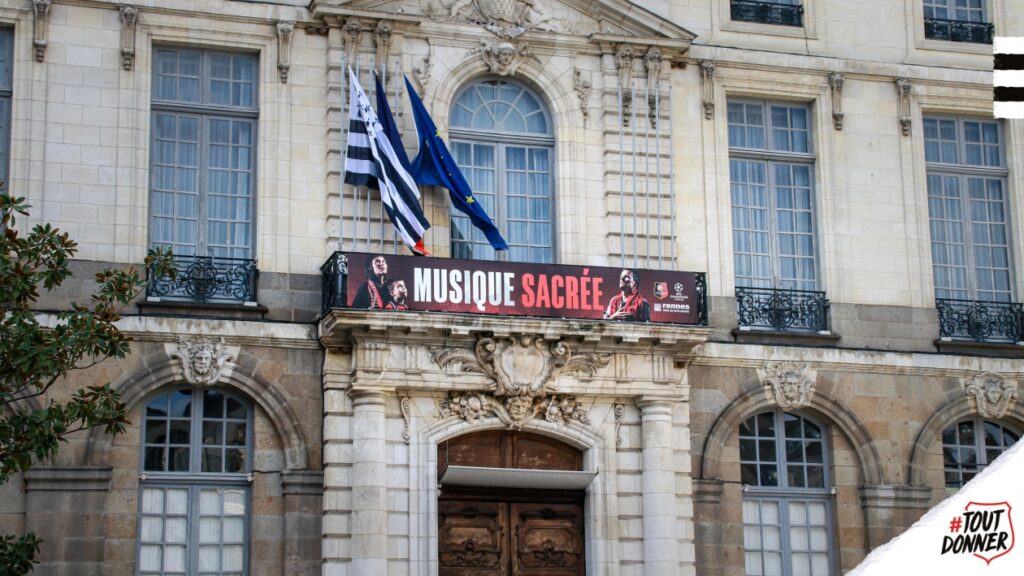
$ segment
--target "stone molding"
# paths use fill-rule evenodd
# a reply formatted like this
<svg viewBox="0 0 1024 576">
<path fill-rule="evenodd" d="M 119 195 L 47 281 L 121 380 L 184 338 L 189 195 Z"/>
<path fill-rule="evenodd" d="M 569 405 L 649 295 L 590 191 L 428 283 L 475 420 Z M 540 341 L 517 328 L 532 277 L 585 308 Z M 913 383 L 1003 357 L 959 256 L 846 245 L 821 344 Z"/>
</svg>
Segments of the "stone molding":
<svg viewBox="0 0 1024 576">
<path fill-rule="evenodd" d="M 865 508 L 886 509 L 929 509 L 932 488 L 928 486 L 884 485 L 864 485 L 859 488 L 861 505 Z"/>
<path fill-rule="evenodd" d="M 983 418 L 1001 419 L 1011 410 L 1018 396 L 1018 386 L 1016 381 L 1008 380 L 997 374 L 990 372 L 986 372 L 961 381 L 964 392 L 972 409 Z"/>
<path fill-rule="evenodd" d="M 715 62 L 711 60 L 699 60 L 699 66 L 701 78 L 702 98 L 702 104 L 704 112 L 704 117 L 707 121 L 713 119 L 715 103 L 714 84 L 714 75 L 716 68 Z"/>
<path fill-rule="evenodd" d="M 291 65 L 291 40 L 295 25 L 294 22 L 283 21 L 277 23 L 276 27 L 278 42 L 278 51 L 277 66 L 279 73 L 279 79 L 281 83 L 287 83 Z"/>
<path fill-rule="evenodd" d="M 34 467 L 24 473 L 25 491 L 54 491 L 67 492 L 90 491 L 109 491 L 113 470 L 109 467 Z"/>
<path fill-rule="evenodd" d="M 324 488 L 324 472 L 321 470 L 283 470 L 281 474 L 282 493 L 286 496 L 293 495 L 322 497 Z"/>
<path fill-rule="evenodd" d="M 831 92 L 832 112 L 833 124 L 835 130 L 842 130 L 843 126 L 844 114 L 842 110 L 842 93 L 845 77 L 842 73 L 836 72 L 829 73 L 828 79 Z"/>
</svg>

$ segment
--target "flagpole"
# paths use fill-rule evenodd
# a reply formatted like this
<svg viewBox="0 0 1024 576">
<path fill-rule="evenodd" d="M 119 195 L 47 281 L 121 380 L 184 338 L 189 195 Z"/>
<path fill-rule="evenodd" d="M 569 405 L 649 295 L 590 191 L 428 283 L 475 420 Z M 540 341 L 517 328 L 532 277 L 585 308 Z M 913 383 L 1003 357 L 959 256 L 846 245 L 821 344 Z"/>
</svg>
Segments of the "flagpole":
<svg viewBox="0 0 1024 576">
<path fill-rule="evenodd" d="M 660 114 L 660 82 L 656 85 L 655 100 L 655 116 L 656 120 L 655 127 L 656 169 L 656 192 L 658 219 L 657 220 L 657 235 L 658 239 L 657 244 L 659 269 L 661 265 L 663 257 L 662 214 L 662 208 L 661 204 L 662 198 L 661 182 L 662 172 L 661 167 L 662 163 L 661 150 L 660 148 L 662 124 Z"/>
<path fill-rule="evenodd" d="M 632 206 L 633 228 L 633 259 L 632 266 L 637 267 L 638 239 L 638 229 L 637 210 L 638 206 L 637 195 L 637 162 L 636 155 L 637 149 L 636 128 L 636 93 L 635 86 L 631 79 L 630 89 L 631 99 L 630 115 L 631 117 L 631 141 L 632 173 Z"/>
<path fill-rule="evenodd" d="M 645 262 L 647 267 L 650 267 L 651 255 L 650 243 L 651 239 L 650 233 L 651 223 L 650 200 L 650 142 L 649 138 L 650 128 L 650 110 L 648 110 L 648 122 L 644 124 L 644 145 L 645 159 L 644 166 L 645 170 L 643 179 L 644 187 L 645 223 Z M 650 88 L 649 84 L 645 84 L 645 104 L 650 105 L 649 94 Z"/>
</svg>

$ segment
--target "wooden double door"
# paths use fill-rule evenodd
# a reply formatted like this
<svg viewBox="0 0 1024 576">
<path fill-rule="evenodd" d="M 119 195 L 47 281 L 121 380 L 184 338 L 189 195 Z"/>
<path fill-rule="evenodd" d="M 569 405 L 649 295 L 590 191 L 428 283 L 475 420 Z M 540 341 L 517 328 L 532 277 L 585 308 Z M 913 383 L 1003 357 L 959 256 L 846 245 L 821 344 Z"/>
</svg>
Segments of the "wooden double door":
<svg viewBox="0 0 1024 576">
<path fill-rule="evenodd" d="M 501 492 L 495 489 L 492 500 L 479 499 L 442 498 L 439 502 L 439 576 L 583 576 L 585 572 L 583 514 L 582 504 L 562 501 L 532 502 L 519 498 L 501 498 Z"/>
</svg>

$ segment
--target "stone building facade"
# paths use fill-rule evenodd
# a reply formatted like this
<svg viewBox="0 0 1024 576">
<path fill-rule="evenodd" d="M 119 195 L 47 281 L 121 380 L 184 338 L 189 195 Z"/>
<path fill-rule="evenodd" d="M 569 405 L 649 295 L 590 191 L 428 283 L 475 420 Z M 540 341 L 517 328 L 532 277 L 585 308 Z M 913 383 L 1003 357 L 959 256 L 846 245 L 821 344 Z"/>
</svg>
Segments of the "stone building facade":
<svg viewBox="0 0 1024 576">
<path fill-rule="evenodd" d="M 133 339 L 129 357 L 75 374 L 52 394 L 106 381 L 121 389 L 132 424 L 123 436 L 83 435 L 0 489 L 0 530 L 42 535 L 41 574 L 528 574 L 539 562 L 554 574 L 632 575 L 841 574 L 911 523 L 1024 432 L 1024 409 L 1015 400 L 1024 369 L 1022 298 L 1024 123 L 992 119 L 991 34 L 1024 35 L 1024 13 L 999 0 L 960 12 L 943 0 L 893 0 L 760 3 L 734 0 L 320 0 L 214 1 L 0 0 L 4 173 L 10 191 L 28 198 L 35 220 L 59 225 L 80 243 L 74 278 L 38 303 L 44 316 L 89 293 L 92 273 L 106 266 L 138 266 L 150 245 L 172 245 L 184 271 L 176 285 L 154 280 L 120 325 Z M 706 272 L 706 323 L 687 325 L 350 309 L 325 305 L 324 265 L 336 250 L 396 254 L 405 251 L 383 220 L 376 193 L 343 184 L 349 67 L 372 94 L 372 69 L 381 74 L 408 149 L 415 151 L 415 130 L 400 74 L 407 75 L 514 249 L 500 258 L 471 239 L 443 189 L 423 188 L 428 246 L 436 256 Z M 463 481 L 445 481 L 460 466 Z"/>
</svg>

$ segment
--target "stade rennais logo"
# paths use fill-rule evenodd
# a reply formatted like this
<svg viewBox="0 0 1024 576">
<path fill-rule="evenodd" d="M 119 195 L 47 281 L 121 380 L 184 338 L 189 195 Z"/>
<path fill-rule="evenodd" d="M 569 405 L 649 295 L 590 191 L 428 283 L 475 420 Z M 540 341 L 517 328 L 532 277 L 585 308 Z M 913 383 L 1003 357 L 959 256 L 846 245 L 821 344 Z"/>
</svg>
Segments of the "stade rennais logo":
<svg viewBox="0 0 1024 576">
<path fill-rule="evenodd" d="M 965 507 L 963 514 L 954 516 L 949 523 L 949 534 L 943 537 L 941 555 L 974 555 L 989 564 L 994 560 L 1009 553 L 1016 542 L 1011 514 L 1012 508 L 1009 502 L 986 503 L 970 501 Z"/>
</svg>

